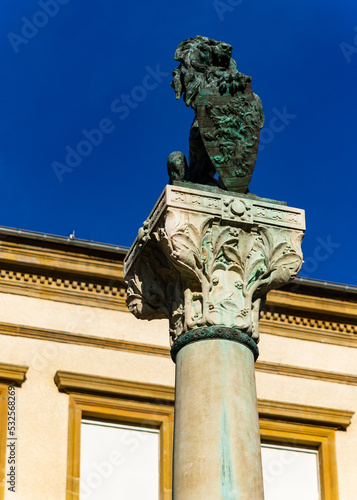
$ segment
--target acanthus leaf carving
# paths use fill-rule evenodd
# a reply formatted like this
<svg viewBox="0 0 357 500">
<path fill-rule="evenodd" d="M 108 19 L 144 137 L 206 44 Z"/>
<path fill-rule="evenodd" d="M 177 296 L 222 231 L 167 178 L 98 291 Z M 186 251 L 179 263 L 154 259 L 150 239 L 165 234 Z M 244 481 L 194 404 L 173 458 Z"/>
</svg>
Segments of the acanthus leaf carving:
<svg viewBox="0 0 357 500">
<path fill-rule="evenodd" d="M 288 282 L 300 269 L 302 262 L 300 244 L 303 235 L 302 231 L 259 224 L 248 226 L 241 226 L 235 221 L 229 225 L 218 217 L 194 211 L 190 212 L 178 209 L 167 209 L 152 231 L 140 256 L 128 275 L 128 307 L 137 317 L 149 319 L 168 316 L 170 323 L 170 334 L 173 341 L 180 335 L 191 329 L 213 325 L 219 325 L 238 328 L 258 342 L 258 330 L 259 304 L 261 299 L 270 289 L 277 288 Z"/>
</svg>

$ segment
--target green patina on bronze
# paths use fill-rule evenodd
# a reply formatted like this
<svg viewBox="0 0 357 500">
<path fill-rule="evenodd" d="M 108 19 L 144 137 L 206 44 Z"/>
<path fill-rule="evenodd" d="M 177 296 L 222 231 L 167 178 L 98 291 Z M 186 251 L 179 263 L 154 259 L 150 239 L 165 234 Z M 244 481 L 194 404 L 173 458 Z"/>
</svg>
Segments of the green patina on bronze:
<svg viewBox="0 0 357 500">
<path fill-rule="evenodd" d="M 227 407 L 227 403 L 223 403 L 221 422 L 220 452 L 221 458 L 220 483 L 221 495 L 222 500 L 230 499 L 231 500 L 239 500 L 237 481 L 234 474 L 234 469 L 232 461 L 232 455 L 230 431 L 229 420 L 229 416 Z"/>
<path fill-rule="evenodd" d="M 254 340 L 247 334 L 235 328 L 231 328 L 222 326 L 214 326 L 210 326 L 193 329 L 179 336 L 173 343 L 171 349 L 171 356 L 173 361 L 176 362 L 176 358 L 179 351 L 188 344 L 204 340 L 217 339 L 229 340 L 240 343 L 250 349 L 254 357 L 254 361 L 256 361 L 259 355 L 259 350 Z"/>
<path fill-rule="evenodd" d="M 259 132 L 264 123 L 264 115 L 260 99 L 251 89 L 251 78 L 239 72 L 235 61 L 231 58 L 232 48 L 229 44 L 199 36 L 185 40 L 179 45 L 174 58 L 181 63 L 173 73 L 172 85 L 178 100 L 183 95 L 184 102 L 196 112 L 189 136 L 189 163 L 181 152 L 172 152 L 168 159 L 168 170 L 171 184 L 175 181 L 183 181 L 217 186 L 230 191 L 246 193 L 255 166 L 259 142 Z M 217 171 L 219 179 L 214 178 Z"/>
</svg>

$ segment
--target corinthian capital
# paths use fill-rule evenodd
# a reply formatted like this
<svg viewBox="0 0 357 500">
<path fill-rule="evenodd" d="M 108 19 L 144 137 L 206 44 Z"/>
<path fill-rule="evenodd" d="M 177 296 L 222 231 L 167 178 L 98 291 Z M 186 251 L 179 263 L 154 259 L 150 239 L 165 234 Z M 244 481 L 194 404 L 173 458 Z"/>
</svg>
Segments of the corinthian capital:
<svg viewBox="0 0 357 500">
<path fill-rule="evenodd" d="M 260 300 L 269 290 L 280 287 L 296 275 L 302 264 L 301 242 L 304 229 L 304 211 L 248 195 L 238 195 L 215 190 L 209 191 L 168 185 L 153 211 L 145 223 L 125 260 L 124 272 L 128 283 L 127 304 L 132 314 L 142 319 L 169 318 L 172 342 L 188 331 L 206 327 L 222 326 L 236 329 L 258 341 L 258 324 Z"/>
</svg>

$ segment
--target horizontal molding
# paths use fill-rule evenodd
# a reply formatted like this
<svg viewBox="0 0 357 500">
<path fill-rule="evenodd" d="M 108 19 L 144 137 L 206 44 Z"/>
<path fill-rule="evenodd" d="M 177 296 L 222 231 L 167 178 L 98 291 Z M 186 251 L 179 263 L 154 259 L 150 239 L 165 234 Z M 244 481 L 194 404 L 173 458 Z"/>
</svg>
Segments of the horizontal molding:
<svg viewBox="0 0 357 500">
<path fill-rule="evenodd" d="M 58 371 L 54 379 L 59 391 L 70 394 L 75 393 L 96 394 L 102 396 L 118 397 L 130 399 L 138 399 L 155 403 L 160 404 L 164 403 L 174 405 L 175 391 L 174 387 L 155 384 L 141 383 L 85 374 L 63 371 Z M 258 404 L 259 418 L 267 420 L 291 421 L 306 424 L 310 424 L 326 426 L 345 430 L 350 424 L 354 412 L 336 409 L 295 404 L 259 399 Z"/>
<path fill-rule="evenodd" d="M 305 424 L 310 424 L 327 426 L 342 430 L 346 430 L 349 425 L 354 414 L 354 412 L 350 411 L 320 407 L 311 406 L 265 400 L 260 399 L 258 402 L 259 417 L 263 419 L 268 419 L 299 422 Z"/>
<path fill-rule="evenodd" d="M 310 318 L 293 314 L 289 314 L 289 310 L 288 313 L 264 311 L 261 314 L 261 321 L 275 323 L 278 325 L 286 325 L 291 327 L 312 328 L 318 331 L 328 331 L 340 333 L 346 333 L 352 335 L 357 333 L 357 324 L 351 324 L 344 322 L 339 322 Z"/>
<path fill-rule="evenodd" d="M 17 365 L 4 363 L 0 363 L 0 382 L 13 384 L 13 385 L 21 387 L 21 386 L 25 380 L 27 371 L 28 371 L 28 367 L 26 366 Z"/>
<path fill-rule="evenodd" d="M 268 334 L 327 344 L 353 348 L 357 348 L 357 327 L 354 325 L 339 324 L 320 321 L 316 322 L 316 327 L 307 326 L 310 322 L 315 321 L 288 315 L 274 313 L 269 319 L 264 313 L 259 324 L 259 328 L 262 335 Z M 296 318 L 299 322 L 296 323 Z"/>
<path fill-rule="evenodd" d="M 79 334 L 73 334 L 63 331 L 44 329 L 0 322 L 0 334 L 18 336 L 26 338 L 31 338 L 43 340 L 49 340 L 63 343 L 88 346 L 107 349 L 125 351 L 166 357 L 170 357 L 170 351 L 168 347 L 164 347 L 129 341 L 98 337 Z M 262 319 L 260 322 L 260 329 L 262 334 L 269 334 L 304 340 L 355 348 L 357 347 L 357 337 L 345 336 L 341 334 L 312 329 L 302 326 L 286 324 L 281 325 L 275 322 L 269 322 Z"/>
<path fill-rule="evenodd" d="M 357 385 L 357 375 L 353 375 L 335 372 L 312 369 L 289 365 L 286 365 L 272 362 L 258 361 L 256 363 L 256 371 L 261 372 L 268 373 L 276 375 L 297 377 L 342 384 L 349 385 Z"/>
<path fill-rule="evenodd" d="M 277 290 L 275 290 L 268 293 L 266 305 L 272 308 L 277 307 L 282 308 L 286 308 L 287 311 L 301 311 L 318 314 L 320 316 L 325 314 L 327 317 L 336 316 L 345 321 L 349 319 L 350 320 L 357 321 L 357 306 L 356 302 L 350 302 L 334 299 L 301 294 Z"/>
<path fill-rule="evenodd" d="M 154 384 L 134 382 L 98 376 L 62 371 L 57 371 L 54 379 L 59 391 L 69 393 L 79 392 L 92 393 L 103 395 L 115 395 L 119 397 L 131 398 L 162 403 L 162 402 L 174 404 L 174 388 L 169 386 Z"/>
<path fill-rule="evenodd" d="M 68 344 L 128 352 L 146 355 L 152 355 L 170 358 L 170 348 L 166 347 L 128 341 L 77 334 L 73 334 L 65 332 L 5 323 L 0 323 L 0 334 L 42 340 L 53 341 Z M 257 360 L 256 365 L 256 371 L 278 375 L 299 377 L 349 385 L 357 385 L 357 375 L 353 375 L 305 368 L 295 366 Z"/>
<path fill-rule="evenodd" d="M 20 295 L 62 302 L 114 310 L 127 310 L 125 303 L 126 297 L 126 287 L 123 276 L 123 252 L 99 252 L 94 248 L 88 248 L 72 247 L 68 244 L 48 246 L 48 241 L 34 241 L 33 245 L 20 240 L 18 243 L 13 241 L 0 239 L 0 292 Z"/>
<path fill-rule="evenodd" d="M 92 255 L 97 249 L 72 247 L 66 243 L 56 247 L 50 248 L 45 240 L 40 242 L 36 241 L 34 245 L 26 244 L 21 240 L 17 243 L 9 241 L 3 240 L 0 243 L 0 258 L 2 264 L 26 266 L 26 269 L 33 268 L 38 268 L 52 272 L 59 272 L 69 274 L 80 274 L 86 276 L 99 277 L 110 280 L 123 278 L 123 262 L 124 254 L 116 252 L 110 252 L 112 258 L 104 256 Z"/>
<path fill-rule="evenodd" d="M 161 356 L 170 358 L 170 348 L 129 341 L 78 334 L 73 334 L 61 331 L 46 329 L 6 323 L 0 323 L 0 334 L 33 339 L 52 341 L 68 344 L 107 349 L 129 352 L 140 354 Z"/>
<path fill-rule="evenodd" d="M 43 299 L 102 308 L 107 309 L 128 311 L 125 303 L 126 297 L 126 290 L 124 282 L 109 280 L 107 282 L 90 280 L 86 277 L 82 277 L 67 275 L 65 277 L 47 275 L 38 273 L 24 272 L 17 270 L 0 269 L 0 292 L 9 293 Z"/>
</svg>

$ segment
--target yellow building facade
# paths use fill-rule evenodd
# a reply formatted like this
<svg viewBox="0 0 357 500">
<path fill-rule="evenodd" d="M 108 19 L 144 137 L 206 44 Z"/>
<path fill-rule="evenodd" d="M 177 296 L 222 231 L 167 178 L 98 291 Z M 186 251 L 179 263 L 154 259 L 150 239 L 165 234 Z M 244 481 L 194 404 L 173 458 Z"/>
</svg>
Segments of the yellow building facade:
<svg viewBox="0 0 357 500">
<path fill-rule="evenodd" d="M 157 431 L 159 443 L 159 499 L 171 500 L 171 471 L 174 410 L 175 366 L 170 357 L 168 326 L 167 320 L 139 321 L 128 312 L 125 303 L 126 286 L 123 277 L 123 262 L 127 248 L 6 228 L 0 228 L 1 265 L 0 270 L 0 467 L 1 481 L 0 498 L 28 500 L 65 500 L 87 498 L 84 494 L 80 496 L 82 421 L 115 423 L 134 428 L 146 427 Z M 357 478 L 354 470 L 357 457 L 357 425 L 355 413 L 357 409 L 357 288 L 298 278 L 283 289 L 269 293 L 260 324 L 260 355 L 256 364 L 256 378 L 262 442 L 272 445 L 311 449 L 317 452 L 320 500 L 356 500 Z M 281 464 L 271 471 L 272 477 L 285 473 Z M 114 474 L 120 460 L 113 455 L 111 465 Z M 15 478 L 15 492 L 11 491 L 11 472 Z M 11 458 L 15 452 L 15 469 L 11 469 Z M 15 427 L 15 435 L 8 434 Z"/>
</svg>

